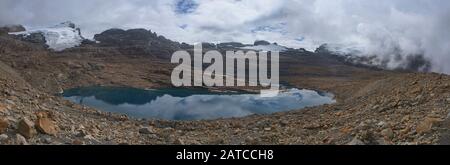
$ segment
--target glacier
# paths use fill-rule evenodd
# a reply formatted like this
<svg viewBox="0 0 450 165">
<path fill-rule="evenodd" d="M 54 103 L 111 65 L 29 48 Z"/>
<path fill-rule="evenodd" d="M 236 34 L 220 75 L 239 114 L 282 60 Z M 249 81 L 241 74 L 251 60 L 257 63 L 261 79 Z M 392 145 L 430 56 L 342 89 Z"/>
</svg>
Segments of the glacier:
<svg viewBox="0 0 450 165">
<path fill-rule="evenodd" d="M 73 23 L 69 22 L 65 22 L 54 26 L 41 28 L 37 27 L 28 27 L 27 26 L 26 31 L 10 33 L 8 34 L 16 35 L 20 35 L 27 36 L 34 33 L 40 33 L 44 36 L 46 41 L 46 45 L 48 45 L 50 49 L 52 49 L 56 51 L 61 51 L 65 49 L 75 47 L 80 45 L 84 39 L 84 38 L 81 34 L 80 29 L 76 27 Z"/>
</svg>

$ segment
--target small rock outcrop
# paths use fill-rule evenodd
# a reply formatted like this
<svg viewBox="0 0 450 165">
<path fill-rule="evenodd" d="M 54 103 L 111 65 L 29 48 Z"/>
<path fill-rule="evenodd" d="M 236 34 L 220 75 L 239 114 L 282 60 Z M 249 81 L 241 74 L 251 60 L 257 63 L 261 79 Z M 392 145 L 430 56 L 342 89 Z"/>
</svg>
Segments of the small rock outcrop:
<svg viewBox="0 0 450 165">
<path fill-rule="evenodd" d="M 26 31 L 26 29 L 21 25 L 6 25 L 8 26 L 0 27 L 0 31 L 3 31 L 4 33 L 19 32 Z"/>
<path fill-rule="evenodd" d="M 176 51 L 181 49 L 181 44 L 167 39 L 163 36 L 159 36 L 155 33 L 145 29 L 131 29 L 127 30 L 119 29 L 110 29 L 94 36 L 94 39 L 99 42 L 98 46 L 109 47 L 118 47 L 121 53 L 127 55 L 153 55 L 159 57 L 165 58 L 169 58 L 172 53 Z"/>
<path fill-rule="evenodd" d="M 33 43 L 41 45 L 45 45 L 46 44 L 46 40 L 45 36 L 41 33 L 32 33 L 28 35 L 21 35 L 22 40 Z"/>
<path fill-rule="evenodd" d="M 271 45 L 271 43 L 267 41 L 263 40 L 258 40 L 254 42 L 254 46 L 267 45 Z"/>
</svg>

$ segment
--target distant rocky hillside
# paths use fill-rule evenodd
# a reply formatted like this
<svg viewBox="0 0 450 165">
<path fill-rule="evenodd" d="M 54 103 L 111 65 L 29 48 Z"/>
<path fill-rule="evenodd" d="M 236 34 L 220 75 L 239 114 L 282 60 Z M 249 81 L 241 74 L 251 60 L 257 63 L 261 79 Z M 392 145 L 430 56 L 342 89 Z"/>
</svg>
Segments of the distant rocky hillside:
<svg viewBox="0 0 450 165">
<path fill-rule="evenodd" d="M 0 33 L 7 34 L 5 33 L 15 32 L 19 32 L 27 30 L 21 25 L 6 25 L 8 26 L 0 27 Z"/>
<path fill-rule="evenodd" d="M 163 36 L 157 34 L 149 30 L 143 29 L 131 29 L 127 30 L 119 29 L 110 29 L 94 36 L 94 38 L 97 42 L 95 45 L 102 47 L 117 47 L 122 54 L 139 55 L 155 55 L 159 57 L 165 58 L 169 58 L 171 54 L 175 51 L 180 50 L 182 46 L 180 43 L 167 39 Z"/>
<path fill-rule="evenodd" d="M 270 45 L 271 43 L 267 41 L 263 40 L 258 40 L 254 42 L 254 46 L 266 45 Z"/>
<path fill-rule="evenodd" d="M 174 52 L 181 49 L 188 50 L 192 50 L 194 45 L 173 41 L 147 29 L 132 29 L 126 30 L 114 28 L 95 35 L 92 41 L 84 38 L 81 34 L 81 31 L 73 22 L 66 22 L 46 28 L 26 29 L 22 26 L 18 25 L 4 27 L 0 28 L 0 34 L 14 34 L 21 40 L 58 51 L 64 51 L 77 54 L 84 53 L 88 53 L 106 56 L 122 55 L 131 56 L 141 56 L 156 57 L 162 59 L 169 59 Z M 413 71 L 421 71 L 426 72 L 430 70 L 431 66 L 430 61 L 420 54 L 416 55 L 402 56 L 398 55 L 394 58 L 382 58 L 376 55 L 358 55 L 361 53 L 356 50 L 341 48 L 335 45 L 323 44 L 314 52 L 318 54 L 335 56 L 348 64 L 373 68 Z M 234 50 L 245 50 L 291 52 L 308 52 L 304 49 L 294 49 L 290 48 L 263 40 L 258 40 L 251 44 L 245 44 L 238 42 L 225 42 L 216 44 L 214 43 L 202 42 L 203 50 L 218 49 L 219 51 Z M 391 66 L 392 63 L 399 65 Z"/>
</svg>

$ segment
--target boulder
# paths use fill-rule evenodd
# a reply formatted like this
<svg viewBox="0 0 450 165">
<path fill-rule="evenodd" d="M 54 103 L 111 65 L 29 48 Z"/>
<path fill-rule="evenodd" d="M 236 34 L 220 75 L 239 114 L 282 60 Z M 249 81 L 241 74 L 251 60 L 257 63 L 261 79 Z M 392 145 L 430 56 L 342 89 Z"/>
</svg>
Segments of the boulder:
<svg viewBox="0 0 450 165">
<path fill-rule="evenodd" d="M 8 135 L 4 134 L 0 134 L 0 142 L 8 139 L 9 138 Z"/>
<path fill-rule="evenodd" d="M 365 145 L 365 143 L 357 138 L 358 137 L 356 137 L 351 140 L 353 141 L 351 141 L 346 145 Z"/>
<path fill-rule="evenodd" d="M 7 111 L 8 109 L 6 105 L 2 104 L 0 104 L 0 113 L 2 113 L 3 111 L 3 113 Z"/>
<path fill-rule="evenodd" d="M 155 132 L 153 128 L 151 127 L 142 127 L 144 128 L 140 128 L 139 131 L 140 134 L 154 134 Z"/>
<path fill-rule="evenodd" d="M 381 131 L 381 135 L 385 138 L 383 139 L 390 140 L 395 137 L 393 130 L 391 128 L 387 128 Z"/>
<path fill-rule="evenodd" d="M 40 118 L 36 121 L 35 125 L 38 131 L 44 134 L 52 135 L 56 135 L 57 133 L 57 127 L 51 119 L 47 118 Z"/>
<path fill-rule="evenodd" d="M 29 138 L 33 137 L 36 133 L 36 130 L 34 128 L 34 124 L 29 119 L 25 118 L 21 120 L 20 120 L 17 127 L 18 130 L 17 130 L 19 134 L 23 135 L 24 137 L 29 139 Z"/>
<path fill-rule="evenodd" d="M 434 126 L 438 123 L 442 122 L 443 120 L 437 118 L 433 118 L 427 117 L 427 118 L 418 124 L 416 128 L 416 132 L 419 134 L 425 134 L 431 132 L 433 127 Z"/>
<path fill-rule="evenodd" d="M 25 137 L 20 134 L 16 134 L 16 143 L 20 145 L 28 145 L 28 143 Z"/>
<path fill-rule="evenodd" d="M 2 134 L 6 132 L 9 126 L 9 123 L 6 119 L 0 118 L 0 134 Z"/>
</svg>

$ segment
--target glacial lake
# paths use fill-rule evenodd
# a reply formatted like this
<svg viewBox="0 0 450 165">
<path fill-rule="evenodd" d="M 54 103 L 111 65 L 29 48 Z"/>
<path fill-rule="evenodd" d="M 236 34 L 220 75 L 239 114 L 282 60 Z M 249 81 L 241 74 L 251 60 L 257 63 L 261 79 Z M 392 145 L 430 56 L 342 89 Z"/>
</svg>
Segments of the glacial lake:
<svg viewBox="0 0 450 165">
<path fill-rule="evenodd" d="M 104 111 L 125 114 L 131 117 L 140 118 L 156 119 L 175 120 L 195 120 L 242 117 L 254 114 L 268 114 L 278 112 L 302 109 L 302 108 L 334 103 L 336 102 L 331 94 L 318 92 L 310 90 L 304 90 L 293 88 L 281 92 L 278 96 L 272 97 L 262 97 L 258 94 L 254 94 L 239 92 L 211 92 L 205 89 L 197 89 L 175 88 L 148 90 L 132 88 L 110 87 L 84 87 L 66 90 L 62 95 L 66 99 L 76 103 L 99 109 Z"/>
</svg>

